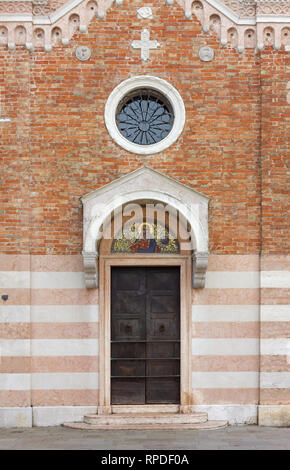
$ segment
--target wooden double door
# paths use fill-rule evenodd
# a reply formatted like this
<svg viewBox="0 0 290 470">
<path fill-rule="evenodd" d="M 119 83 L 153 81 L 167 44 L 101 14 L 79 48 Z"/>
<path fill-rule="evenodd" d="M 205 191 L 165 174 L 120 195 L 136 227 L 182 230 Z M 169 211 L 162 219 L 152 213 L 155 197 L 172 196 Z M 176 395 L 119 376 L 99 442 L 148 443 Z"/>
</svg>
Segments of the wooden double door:
<svg viewBox="0 0 290 470">
<path fill-rule="evenodd" d="M 180 403 L 180 269 L 175 267 L 112 267 L 111 276 L 111 404 L 153 404 Z"/>
</svg>

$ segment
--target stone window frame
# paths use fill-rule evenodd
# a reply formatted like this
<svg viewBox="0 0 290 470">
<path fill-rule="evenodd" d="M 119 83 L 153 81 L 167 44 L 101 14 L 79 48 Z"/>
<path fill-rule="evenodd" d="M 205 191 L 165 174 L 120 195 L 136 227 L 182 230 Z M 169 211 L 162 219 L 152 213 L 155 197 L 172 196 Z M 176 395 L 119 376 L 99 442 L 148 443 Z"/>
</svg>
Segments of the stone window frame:
<svg viewBox="0 0 290 470">
<path fill-rule="evenodd" d="M 106 127 L 111 137 L 119 146 L 132 153 L 143 155 L 149 155 L 161 152 L 169 147 L 178 139 L 182 132 L 184 127 L 186 115 L 184 103 L 180 94 L 172 85 L 165 80 L 158 77 L 150 76 L 137 76 L 128 79 L 122 82 L 113 89 L 106 102 L 104 118 Z M 172 128 L 169 134 L 162 141 L 149 145 L 141 145 L 131 142 L 124 137 L 119 130 L 116 121 L 116 112 L 120 102 L 125 96 L 138 88 L 149 88 L 155 90 L 165 96 L 169 101 L 172 107 L 174 115 L 174 120 Z"/>
</svg>

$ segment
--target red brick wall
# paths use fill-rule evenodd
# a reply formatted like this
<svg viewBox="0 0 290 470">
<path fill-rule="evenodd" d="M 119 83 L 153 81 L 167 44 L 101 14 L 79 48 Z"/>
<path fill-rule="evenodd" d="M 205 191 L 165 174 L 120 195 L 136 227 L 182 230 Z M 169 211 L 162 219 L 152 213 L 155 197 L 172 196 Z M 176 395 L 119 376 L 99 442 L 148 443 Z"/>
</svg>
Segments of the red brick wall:
<svg viewBox="0 0 290 470">
<path fill-rule="evenodd" d="M 30 105 L 29 84 L 30 67 L 28 54 L 21 49 L 14 54 L 9 54 L 3 45 L 0 49 L 0 95 L 1 117 L 9 117 L 12 122 L 0 122 L 0 224 L 0 251 L 10 253 L 29 253 L 29 194 L 30 162 L 29 143 L 30 139 L 29 112 Z"/>
<path fill-rule="evenodd" d="M 47 53 L 42 50 L 29 53 L 20 48 L 9 54 L 4 46 L 0 48 L 0 80 L 2 107 L 13 122 L 0 124 L 1 144 L 3 206 L 3 233 L 0 240 L 0 251 L 8 253 L 27 252 L 31 236 L 31 253 L 64 254 L 78 254 L 82 248 L 82 210 L 79 198 L 86 193 L 139 167 L 144 163 L 210 196 L 210 252 L 215 253 L 253 254 L 260 251 L 260 150 L 260 59 L 251 49 L 240 55 L 231 48 L 221 48 L 215 36 L 201 33 L 201 27 L 197 20 L 185 20 L 183 11 L 176 5 L 170 8 L 160 2 L 154 9 L 154 19 L 145 23 L 136 19 L 136 11 L 125 6 L 108 11 L 106 20 L 94 20 L 90 25 L 88 34 L 76 34 L 68 47 L 60 46 Z M 162 153 L 147 157 L 131 154 L 120 148 L 111 139 L 104 125 L 104 109 L 107 98 L 114 87 L 123 80 L 134 75 L 155 75 L 168 81 L 176 87 L 183 98 L 186 109 L 186 122 L 183 133 L 176 143 Z M 264 245 L 267 252 L 284 251 L 286 223 L 279 220 L 285 213 L 281 210 L 280 197 L 285 195 L 283 171 L 286 154 L 286 121 L 280 106 L 285 106 L 286 53 L 269 50 L 262 54 L 262 127 L 263 143 L 262 147 L 264 191 Z M 152 39 L 157 39 L 162 46 L 151 53 L 149 63 L 142 63 L 139 51 L 130 49 L 130 41 L 140 38 L 141 29 L 149 24 Z M 92 58 L 87 62 L 79 62 L 74 56 L 75 46 L 82 44 L 92 48 Z M 198 48 L 206 44 L 215 49 L 215 59 L 211 62 L 201 62 L 198 57 Z M 273 104 L 271 95 L 276 96 L 278 90 L 280 99 Z M 273 125 L 273 113 L 280 126 Z M 267 141 L 270 130 L 272 135 L 271 144 Z M 278 77 L 278 85 L 273 74 Z"/>
<path fill-rule="evenodd" d="M 261 54 L 261 114 L 262 118 L 261 141 L 262 197 L 262 250 L 264 254 L 273 253 L 289 252 L 289 171 L 290 139 L 290 104 L 287 100 L 287 87 L 290 77 L 290 60 L 289 53 L 275 52 L 270 49 Z"/>
</svg>

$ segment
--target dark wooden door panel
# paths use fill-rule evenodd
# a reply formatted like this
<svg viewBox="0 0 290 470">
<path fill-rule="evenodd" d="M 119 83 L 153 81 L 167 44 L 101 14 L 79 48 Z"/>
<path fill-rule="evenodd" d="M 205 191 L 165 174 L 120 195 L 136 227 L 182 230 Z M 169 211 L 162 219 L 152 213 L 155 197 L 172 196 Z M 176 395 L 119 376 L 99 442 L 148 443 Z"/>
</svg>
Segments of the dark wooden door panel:
<svg viewBox="0 0 290 470">
<path fill-rule="evenodd" d="M 154 340 L 158 341 L 167 340 L 176 340 L 177 335 L 179 332 L 179 326 L 175 318 L 160 318 L 160 316 L 150 315 L 147 319 L 147 341 Z"/>
<path fill-rule="evenodd" d="M 162 315 L 171 313 L 175 315 L 179 312 L 179 299 L 174 293 L 172 294 L 168 292 L 164 291 L 154 291 L 154 293 L 150 292 L 149 302 L 150 300 L 149 308 L 151 313 L 159 314 Z"/>
<path fill-rule="evenodd" d="M 112 360 L 111 367 L 111 372 L 112 376 L 121 377 L 146 377 L 146 360 L 125 360 L 119 359 L 117 360 Z"/>
<path fill-rule="evenodd" d="M 145 297 L 140 295 L 138 291 L 128 290 L 127 291 L 115 292 L 115 300 L 113 310 L 113 315 L 135 315 L 139 316 L 141 312 L 145 312 L 145 301 L 146 301 Z"/>
<path fill-rule="evenodd" d="M 120 318 L 120 317 L 116 315 L 113 317 L 114 321 L 112 325 L 112 336 L 114 339 L 114 341 L 119 341 L 123 340 L 126 341 L 130 341 L 145 340 L 145 321 L 144 317 L 142 317 L 124 316 Z"/>
<path fill-rule="evenodd" d="M 145 378 L 125 378 L 111 378 L 111 400 L 112 404 L 120 404 L 118 405 L 127 404 L 131 404 L 136 405 L 141 404 L 145 404 Z"/>
<path fill-rule="evenodd" d="M 124 341 L 122 342 L 112 342 L 111 345 L 111 357 L 114 358 L 121 358 L 119 359 L 126 358 L 139 358 L 141 359 L 146 358 L 146 345 L 145 341 L 141 343 L 135 342 Z"/>
<path fill-rule="evenodd" d="M 146 344 L 147 356 L 149 358 L 175 358 L 179 359 L 180 355 L 180 346 L 179 342 L 166 342 L 162 341 L 164 342 L 154 342 L 148 343 Z"/>
<path fill-rule="evenodd" d="M 170 378 L 146 378 L 146 404 L 162 404 L 173 403 L 177 404 L 180 403 L 180 381 L 179 377 L 174 377 Z"/>
<path fill-rule="evenodd" d="M 180 370 L 179 363 L 179 359 L 172 360 L 171 358 L 167 359 L 162 359 L 162 361 L 159 357 L 158 359 L 149 360 L 149 358 L 146 362 L 146 376 L 152 377 L 169 376 L 179 376 Z"/>
<path fill-rule="evenodd" d="M 148 270 L 149 275 L 147 279 L 147 286 L 150 291 L 158 290 L 173 291 L 179 291 L 179 268 L 165 268 L 162 267 L 158 268 L 144 268 Z"/>
<path fill-rule="evenodd" d="M 179 403 L 180 393 L 180 291 L 179 268 L 162 267 L 158 268 L 123 268 L 112 268 L 111 288 L 112 286 L 111 307 L 111 388 L 112 404 Z"/>
</svg>

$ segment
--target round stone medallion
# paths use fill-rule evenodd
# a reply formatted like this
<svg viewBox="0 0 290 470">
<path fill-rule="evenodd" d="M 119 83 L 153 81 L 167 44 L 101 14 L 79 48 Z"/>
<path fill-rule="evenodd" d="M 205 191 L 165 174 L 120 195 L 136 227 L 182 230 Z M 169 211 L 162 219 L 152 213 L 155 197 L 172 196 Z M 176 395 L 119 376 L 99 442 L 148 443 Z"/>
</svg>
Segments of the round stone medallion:
<svg viewBox="0 0 290 470">
<path fill-rule="evenodd" d="M 199 49 L 199 53 L 198 54 L 200 59 L 203 61 L 207 62 L 213 60 L 214 56 L 214 51 L 211 47 L 205 46 L 204 46 Z"/>
<path fill-rule="evenodd" d="M 137 10 L 137 18 L 140 19 L 151 19 L 153 18 L 152 9 L 149 7 L 142 7 L 138 9 Z"/>
<path fill-rule="evenodd" d="M 75 55 L 78 60 L 83 61 L 88 61 L 91 56 L 91 51 L 89 47 L 85 46 L 78 46 L 75 51 Z"/>
</svg>

